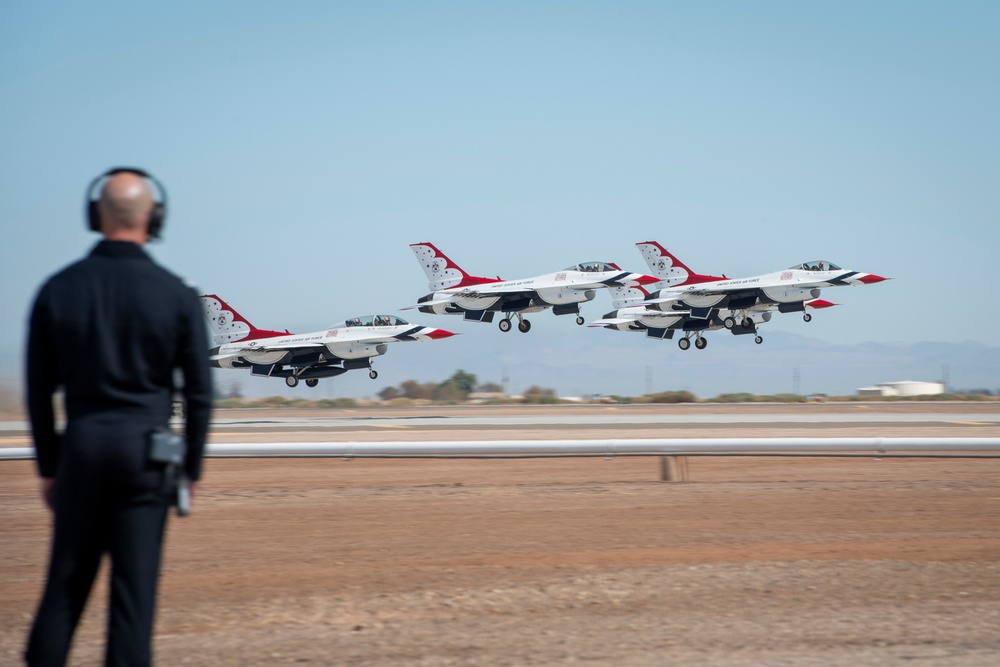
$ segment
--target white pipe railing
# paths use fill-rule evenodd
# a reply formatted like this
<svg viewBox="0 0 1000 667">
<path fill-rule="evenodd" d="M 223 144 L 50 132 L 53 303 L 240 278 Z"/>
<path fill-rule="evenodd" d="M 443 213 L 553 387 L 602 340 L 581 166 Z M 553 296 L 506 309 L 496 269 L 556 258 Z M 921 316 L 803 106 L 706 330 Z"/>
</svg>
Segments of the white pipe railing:
<svg viewBox="0 0 1000 667">
<path fill-rule="evenodd" d="M 507 458 L 653 456 L 930 456 L 1000 456 L 1000 438 L 719 438 L 564 440 L 521 440 L 458 442 L 450 441 L 407 442 L 397 441 L 373 442 L 296 442 L 209 444 L 205 455 L 216 458 L 306 458 L 311 457 L 358 458 Z M 33 447 L 0 448 L 0 460 L 26 460 L 35 458 Z"/>
</svg>

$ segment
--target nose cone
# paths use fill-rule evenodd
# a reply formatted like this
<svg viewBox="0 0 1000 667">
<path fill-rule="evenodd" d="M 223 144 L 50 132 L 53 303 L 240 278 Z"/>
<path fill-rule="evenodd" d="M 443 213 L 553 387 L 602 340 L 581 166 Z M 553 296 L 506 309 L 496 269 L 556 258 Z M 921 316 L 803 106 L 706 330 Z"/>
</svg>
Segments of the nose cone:
<svg viewBox="0 0 1000 667">
<path fill-rule="evenodd" d="M 867 274 L 859 278 L 859 281 L 865 284 L 871 284 L 878 283 L 889 279 L 875 274 Z"/>
<path fill-rule="evenodd" d="M 441 339 L 453 336 L 458 334 L 442 329 L 432 329 L 424 334 L 427 338 L 436 339 Z"/>
</svg>

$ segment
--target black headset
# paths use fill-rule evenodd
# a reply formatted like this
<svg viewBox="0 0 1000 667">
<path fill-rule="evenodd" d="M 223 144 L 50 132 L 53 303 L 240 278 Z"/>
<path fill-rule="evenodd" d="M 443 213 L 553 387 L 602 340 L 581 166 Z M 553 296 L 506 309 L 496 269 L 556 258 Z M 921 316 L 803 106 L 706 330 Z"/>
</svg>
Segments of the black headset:
<svg viewBox="0 0 1000 667">
<path fill-rule="evenodd" d="M 128 167 L 117 167 L 109 170 L 94 179 L 87 188 L 87 195 L 86 214 L 90 231 L 100 232 L 99 193 L 95 193 L 96 187 L 108 178 L 121 173 L 131 173 L 143 178 L 152 183 L 159 194 L 159 201 L 155 201 L 149 217 L 148 228 L 148 235 L 150 240 L 158 239 L 161 234 L 166 215 L 167 195 L 165 188 L 156 178 L 141 169 Z"/>
</svg>

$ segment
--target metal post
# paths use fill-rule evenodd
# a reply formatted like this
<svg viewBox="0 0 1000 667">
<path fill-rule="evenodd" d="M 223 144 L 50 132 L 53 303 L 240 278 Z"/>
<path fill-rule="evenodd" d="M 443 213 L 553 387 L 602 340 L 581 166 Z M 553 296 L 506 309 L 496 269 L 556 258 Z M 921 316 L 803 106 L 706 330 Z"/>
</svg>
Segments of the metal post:
<svg viewBox="0 0 1000 667">
<path fill-rule="evenodd" d="M 687 458 L 686 456 L 660 456 L 661 481 L 674 482 L 689 482 Z"/>
</svg>

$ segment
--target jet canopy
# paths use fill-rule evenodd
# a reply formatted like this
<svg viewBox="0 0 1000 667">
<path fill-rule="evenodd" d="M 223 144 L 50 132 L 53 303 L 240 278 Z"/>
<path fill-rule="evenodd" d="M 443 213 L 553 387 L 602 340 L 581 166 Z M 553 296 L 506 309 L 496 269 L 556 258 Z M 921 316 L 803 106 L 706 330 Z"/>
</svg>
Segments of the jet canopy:
<svg viewBox="0 0 1000 667">
<path fill-rule="evenodd" d="M 390 315 L 369 315 L 365 316 L 351 318 L 345 321 L 346 327 L 377 326 L 390 326 L 405 325 L 409 323 L 398 317 Z"/>
<path fill-rule="evenodd" d="M 568 267 L 564 270 L 572 271 L 589 272 L 607 272 L 619 270 L 614 264 L 594 261 L 596 262 L 586 262 L 578 264 L 574 266 Z"/>
<path fill-rule="evenodd" d="M 838 266 L 830 262 L 822 260 L 816 260 L 797 265 L 789 268 L 792 270 L 817 271 L 824 271 L 843 270 Z"/>
</svg>

